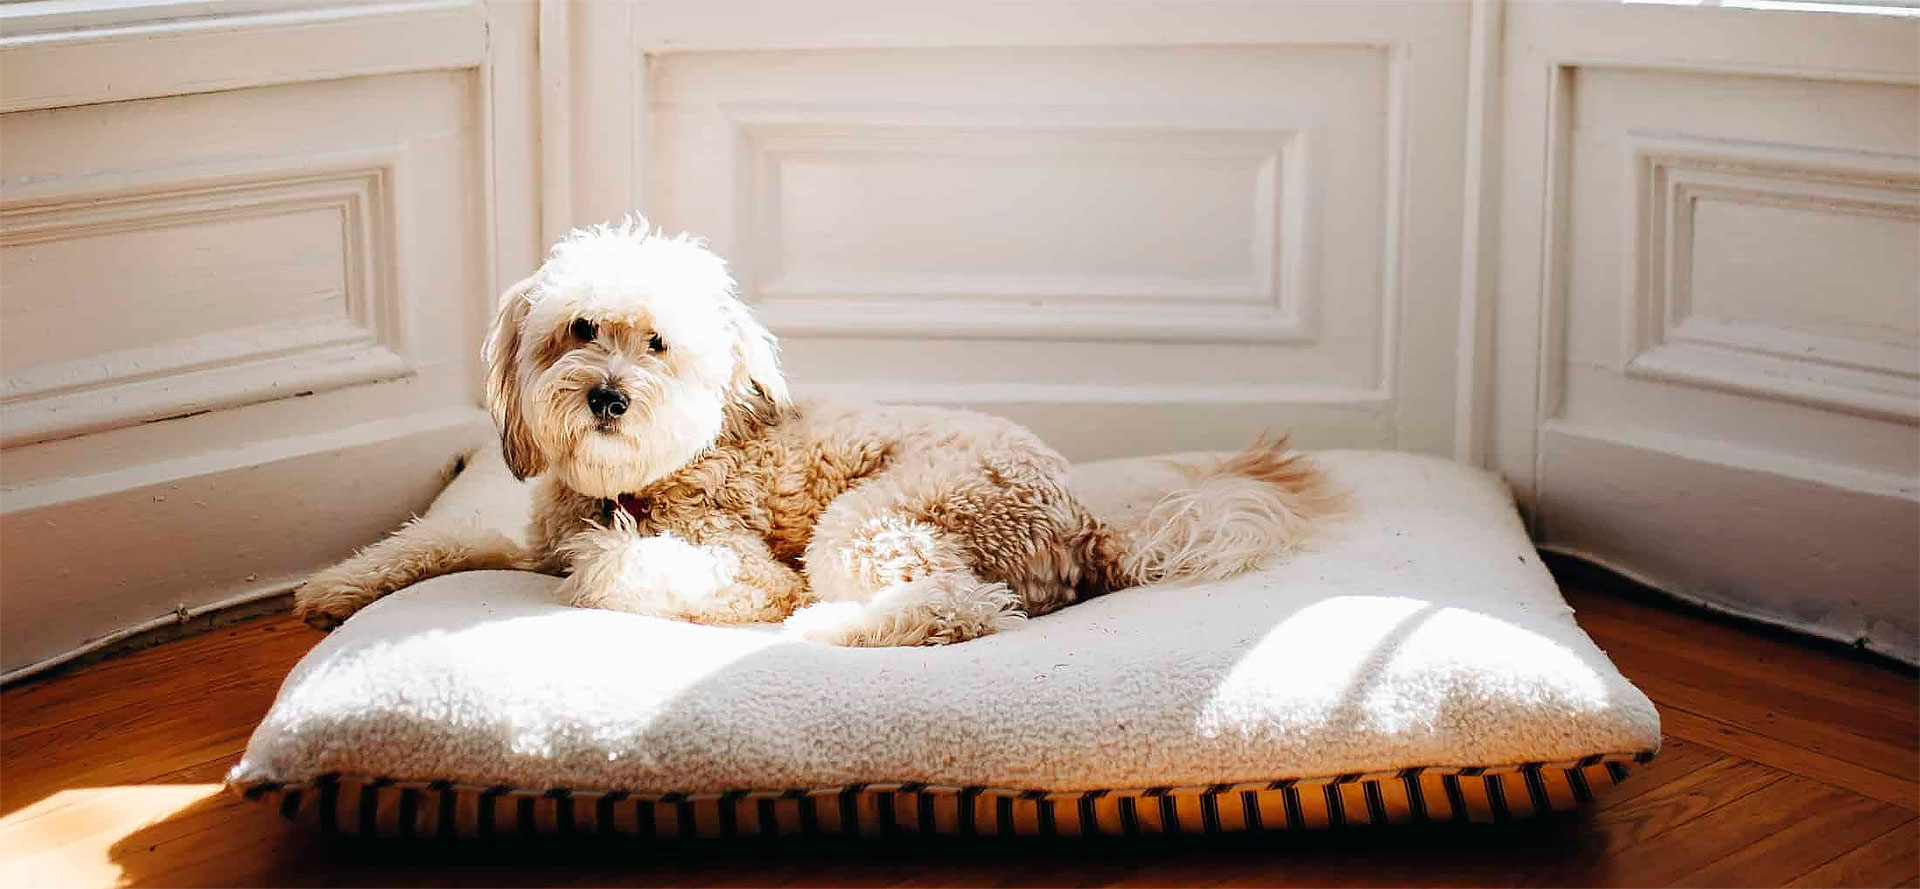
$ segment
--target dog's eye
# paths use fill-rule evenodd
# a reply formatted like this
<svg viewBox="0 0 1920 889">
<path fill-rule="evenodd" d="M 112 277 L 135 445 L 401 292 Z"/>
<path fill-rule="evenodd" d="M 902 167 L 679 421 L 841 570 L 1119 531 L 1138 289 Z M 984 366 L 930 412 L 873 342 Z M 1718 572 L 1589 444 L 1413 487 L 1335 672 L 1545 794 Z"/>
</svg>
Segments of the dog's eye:
<svg viewBox="0 0 1920 889">
<path fill-rule="evenodd" d="M 573 337 L 582 342 L 592 342 L 597 335 L 597 326 L 593 321 L 582 318 L 572 322 L 571 331 Z"/>
<path fill-rule="evenodd" d="M 660 336 L 656 333 L 651 335 L 648 342 L 648 347 L 651 352 L 655 353 L 659 353 L 664 351 L 666 347 Z"/>
</svg>

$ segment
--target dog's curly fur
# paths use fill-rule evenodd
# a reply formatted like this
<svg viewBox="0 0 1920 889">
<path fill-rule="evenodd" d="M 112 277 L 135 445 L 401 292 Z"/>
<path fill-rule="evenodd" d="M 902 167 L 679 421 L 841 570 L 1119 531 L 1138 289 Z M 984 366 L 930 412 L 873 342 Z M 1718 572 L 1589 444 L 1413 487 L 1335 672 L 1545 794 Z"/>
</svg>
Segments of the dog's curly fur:
<svg viewBox="0 0 1920 889">
<path fill-rule="evenodd" d="M 296 594 L 296 610 L 311 623 L 329 627 L 380 596 L 430 576 L 468 569 L 518 567 L 565 575 L 562 592 L 570 603 L 708 623 L 785 621 L 790 633 L 844 645 L 918 645 L 965 641 L 1092 596 L 1140 583 L 1233 575 L 1297 544 L 1313 520 L 1340 502 L 1311 463 L 1286 451 L 1286 442 L 1263 443 L 1210 467 L 1188 467 L 1189 488 L 1168 493 L 1133 531 L 1112 528 L 1091 516 L 1068 489 L 1068 463 L 1027 430 L 1004 419 L 958 410 L 791 401 L 777 363 L 775 341 L 738 299 L 723 261 L 690 236 L 667 237 L 634 218 L 573 233 L 555 247 L 540 270 L 505 294 L 487 346 L 488 396 L 508 466 L 522 479 L 539 475 L 526 547 L 479 529 L 417 522 L 308 581 Z M 605 408 L 620 395 L 623 414 Z"/>
</svg>

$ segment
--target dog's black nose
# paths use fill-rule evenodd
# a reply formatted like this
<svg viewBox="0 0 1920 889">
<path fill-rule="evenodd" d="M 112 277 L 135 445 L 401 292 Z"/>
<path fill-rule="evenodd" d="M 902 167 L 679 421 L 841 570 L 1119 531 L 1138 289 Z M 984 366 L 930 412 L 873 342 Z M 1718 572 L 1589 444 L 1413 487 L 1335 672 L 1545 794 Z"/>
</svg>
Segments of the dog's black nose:
<svg viewBox="0 0 1920 889">
<path fill-rule="evenodd" d="M 602 386 L 591 389 L 587 394 L 587 402 L 590 410 L 595 416 L 603 418 L 616 418 L 622 416 L 628 409 L 630 402 L 629 397 L 621 390 Z"/>
</svg>

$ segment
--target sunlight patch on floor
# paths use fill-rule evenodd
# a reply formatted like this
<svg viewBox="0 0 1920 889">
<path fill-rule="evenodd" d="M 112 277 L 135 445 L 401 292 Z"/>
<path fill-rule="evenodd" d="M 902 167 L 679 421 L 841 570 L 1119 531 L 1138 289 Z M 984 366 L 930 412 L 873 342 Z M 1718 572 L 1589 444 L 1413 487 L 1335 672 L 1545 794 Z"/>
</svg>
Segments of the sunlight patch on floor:
<svg viewBox="0 0 1920 889">
<path fill-rule="evenodd" d="M 122 869 L 112 858 L 112 847 L 123 838 L 185 810 L 208 797 L 223 793 L 221 784 L 163 784 L 65 789 L 0 819 L 0 882 L 13 886 L 115 885 L 121 881 Z"/>
</svg>

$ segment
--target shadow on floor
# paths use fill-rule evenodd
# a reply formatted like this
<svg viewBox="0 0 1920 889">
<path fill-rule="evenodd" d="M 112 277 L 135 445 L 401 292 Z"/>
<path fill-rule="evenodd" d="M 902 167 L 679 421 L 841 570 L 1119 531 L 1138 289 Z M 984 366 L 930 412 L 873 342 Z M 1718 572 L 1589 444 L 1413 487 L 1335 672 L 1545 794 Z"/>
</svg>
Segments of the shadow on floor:
<svg viewBox="0 0 1920 889">
<path fill-rule="evenodd" d="M 822 886 L 1101 886 L 1121 884 L 1350 885 L 1456 885 L 1592 883 L 1598 875 L 1591 870 L 1593 855 L 1579 853 L 1597 837 L 1585 830 L 1579 812 L 1504 825 L 1367 828 L 1217 837 L 1119 839 L 838 841 L 744 840 L 649 844 L 630 840 L 376 841 L 324 836 L 281 820 L 274 812 L 221 793 L 122 837 L 109 851 L 124 886 L 245 885 L 599 886 L 664 884 Z"/>
</svg>

